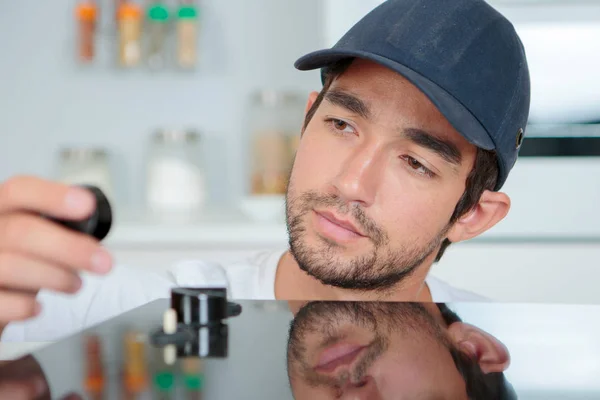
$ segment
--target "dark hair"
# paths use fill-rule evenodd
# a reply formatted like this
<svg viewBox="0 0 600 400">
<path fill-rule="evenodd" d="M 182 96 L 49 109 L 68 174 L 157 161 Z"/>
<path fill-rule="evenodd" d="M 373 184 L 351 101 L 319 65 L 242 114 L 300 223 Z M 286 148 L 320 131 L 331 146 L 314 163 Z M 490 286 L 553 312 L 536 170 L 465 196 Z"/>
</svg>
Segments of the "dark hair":
<svg viewBox="0 0 600 400">
<path fill-rule="evenodd" d="M 464 192 L 457 204 L 449 222 L 451 224 L 470 211 L 476 206 L 481 196 L 485 190 L 492 190 L 495 188 L 499 171 L 497 157 L 495 152 L 477 148 L 477 152 L 473 168 L 466 180 L 466 187 Z M 306 114 L 302 130 L 304 131 L 313 117 L 334 80 L 345 72 L 354 60 L 353 58 L 348 58 L 333 64 L 323 71 L 323 87 L 315 101 Z M 435 263 L 439 261 L 447 248 L 452 243 L 446 238 L 442 243 L 439 251 L 435 259 Z"/>
<path fill-rule="evenodd" d="M 465 382 L 467 394 L 470 400 L 477 400 L 481 399 L 490 400 L 506 400 L 515 399 L 514 393 L 502 372 L 496 372 L 485 374 L 482 370 L 477 361 L 453 345 L 448 345 L 449 350 L 457 369 L 463 378 Z M 438 303 L 437 305 L 440 312 L 445 323 L 448 327 L 452 324 L 458 322 L 462 322 L 462 319 L 444 303 Z"/>
</svg>

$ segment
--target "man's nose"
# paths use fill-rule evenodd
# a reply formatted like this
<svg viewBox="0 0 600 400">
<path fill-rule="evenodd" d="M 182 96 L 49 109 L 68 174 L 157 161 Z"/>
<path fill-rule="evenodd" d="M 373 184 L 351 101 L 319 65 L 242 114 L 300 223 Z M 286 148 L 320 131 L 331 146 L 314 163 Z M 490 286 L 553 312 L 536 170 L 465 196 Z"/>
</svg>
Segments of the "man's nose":
<svg viewBox="0 0 600 400">
<path fill-rule="evenodd" d="M 375 380 L 371 377 L 367 377 L 356 383 L 347 382 L 342 388 L 342 394 L 340 399 L 347 400 L 376 400 L 381 399 L 380 393 L 377 388 Z"/>
<path fill-rule="evenodd" d="M 357 149 L 349 155 L 341 167 L 339 172 L 332 183 L 341 198 L 348 203 L 354 202 L 359 203 L 363 206 L 369 206 L 373 204 L 375 200 L 378 186 L 383 175 L 384 164 L 382 155 L 380 149 L 373 146 L 357 148 Z"/>
</svg>

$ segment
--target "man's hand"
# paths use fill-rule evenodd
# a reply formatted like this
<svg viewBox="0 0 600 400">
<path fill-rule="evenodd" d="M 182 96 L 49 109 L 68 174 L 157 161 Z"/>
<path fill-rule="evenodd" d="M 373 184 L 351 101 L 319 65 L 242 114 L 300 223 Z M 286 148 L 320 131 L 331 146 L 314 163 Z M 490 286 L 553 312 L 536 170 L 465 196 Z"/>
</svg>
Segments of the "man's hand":
<svg viewBox="0 0 600 400">
<path fill-rule="evenodd" d="M 0 380 L 0 398 L 15 400 L 31 400 L 43 398 L 51 398 L 45 395 L 48 391 L 46 382 L 41 377 L 32 377 L 32 378 L 10 381 Z"/>
<path fill-rule="evenodd" d="M 14 399 L 33 400 L 31 399 L 42 400 L 51 399 L 49 384 L 40 365 L 34 357 L 30 355 L 14 361 L 7 361 L 0 362 L 0 399 Z"/>
<path fill-rule="evenodd" d="M 95 207 L 95 200 L 92 194 L 82 188 L 69 186 L 32 177 L 16 177 L 0 184 L 0 327 L 9 322 L 31 318 L 40 312 L 40 306 L 35 298 L 40 288 L 65 293 L 76 293 L 81 286 L 80 271 L 88 271 L 100 274 L 108 273 L 112 266 L 112 259 L 94 238 L 68 229 L 47 219 L 42 215 L 62 219 L 81 220 L 91 215 Z"/>
</svg>

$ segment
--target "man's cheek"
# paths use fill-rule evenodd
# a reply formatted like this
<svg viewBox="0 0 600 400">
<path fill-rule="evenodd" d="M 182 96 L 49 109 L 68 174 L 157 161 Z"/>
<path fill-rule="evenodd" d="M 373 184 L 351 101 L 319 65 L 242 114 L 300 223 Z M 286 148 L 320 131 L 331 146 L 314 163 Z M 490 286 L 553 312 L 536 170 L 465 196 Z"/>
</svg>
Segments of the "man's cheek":
<svg viewBox="0 0 600 400">
<path fill-rule="evenodd" d="M 420 199 L 411 199 L 409 194 L 407 193 L 401 196 L 397 196 L 397 200 L 389 202 L 389 210 L 393 210 L 386 213 L 385 223 L 398 235 L 405 236 L 409 234 L 415 237 L 428 234 L 432 227 L 437 227 L 435 216 L 435 201 L 432 199 L 418 198 Z"/>
<path fill-rule="evenodd" d="M 302 149 L 304 151 L 299 151 L 296 157 L 293 173 L 294 184 L 299 185 L 305 182 L 320 182 L 327 178 L 333 170 L 333 166 L 335 164 L 323 149 L 317 146 L 307 146 Z"/>
</svg>

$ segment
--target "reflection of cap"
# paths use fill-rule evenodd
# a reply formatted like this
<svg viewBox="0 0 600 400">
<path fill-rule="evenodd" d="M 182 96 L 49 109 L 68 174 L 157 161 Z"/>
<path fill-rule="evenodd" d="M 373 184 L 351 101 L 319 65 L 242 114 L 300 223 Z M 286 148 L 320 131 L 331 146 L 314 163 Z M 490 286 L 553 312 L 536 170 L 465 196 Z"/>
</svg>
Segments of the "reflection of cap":
<svg viewBox="0 0 600 400">
<path fill-rule="evenodd" d="M 499 162 L 499 174 L 496 189 L 500 189 L 517 159 L 529 113 L 530 99 L 530 79 L 524 48 L 511 23 L 483 0 L 389 0 L 372 11 L 349 30 L 333 48 L 313 52 L 297 60 L 295 65 L 299 70 L 323 69 L 337 61 L 355 57 L 376 62 L 401 74 L 425 94 L 456 129 L 471 143 L 483 149 L 496 151 Z"/>
</svg>

